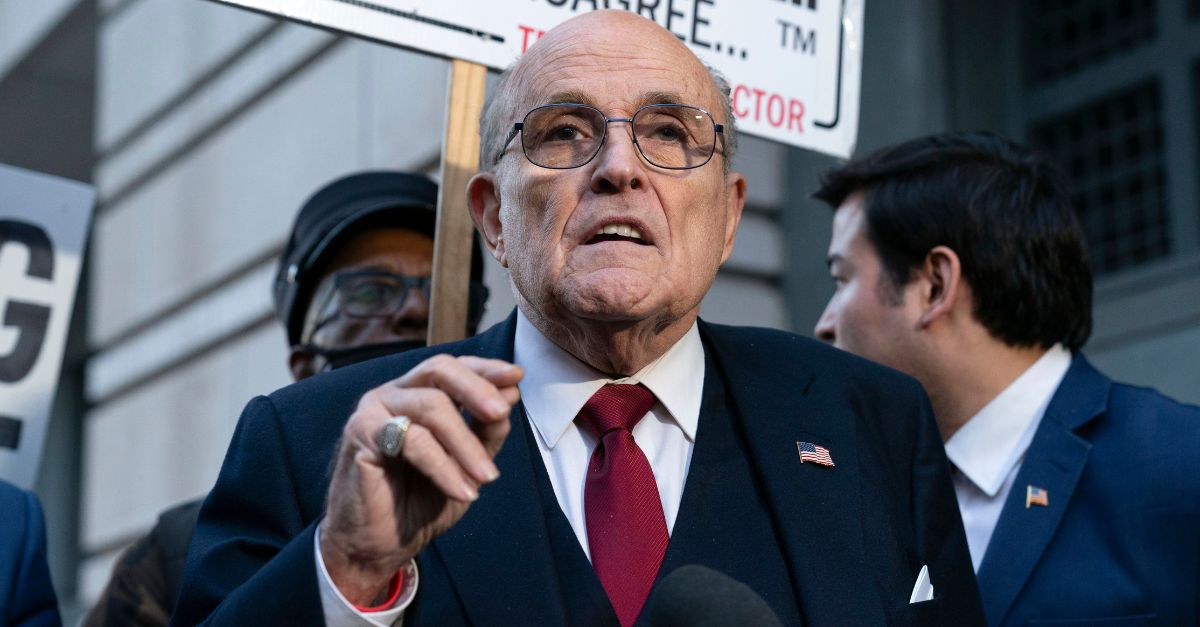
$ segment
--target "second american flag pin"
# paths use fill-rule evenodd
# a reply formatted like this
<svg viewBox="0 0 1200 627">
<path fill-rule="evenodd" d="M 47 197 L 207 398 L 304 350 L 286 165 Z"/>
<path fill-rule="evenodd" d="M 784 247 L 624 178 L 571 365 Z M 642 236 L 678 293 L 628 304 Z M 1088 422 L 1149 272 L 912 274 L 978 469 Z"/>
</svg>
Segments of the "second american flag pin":
<svg viewBox="0 0 1200 627">
<path fill-rule="evenodd" d="M 1029 485 L 1027 487 L 1026 501 L 1025 505 L 1027 510 L 1033 505 L 1045 507 L 1049 507 L 1049 501 L 1048 490 L 1037 486 Z"/>
<path fill-rule="evenodd" d="M 834 467 L 835 465 L 827 448 L 810 442 L 797 441 L 796 443 L 801 463 L 809 462 L 829 467 Z"/>
</svg>

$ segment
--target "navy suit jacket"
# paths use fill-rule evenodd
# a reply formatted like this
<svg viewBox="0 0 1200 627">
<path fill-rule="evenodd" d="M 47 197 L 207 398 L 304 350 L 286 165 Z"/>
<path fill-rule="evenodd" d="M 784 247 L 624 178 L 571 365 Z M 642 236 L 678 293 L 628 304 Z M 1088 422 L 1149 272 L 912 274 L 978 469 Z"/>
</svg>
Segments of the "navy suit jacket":
<svg viewBox="0 0 1200 627">
<path fill-rule="evenodd" d="M 44 520 L 41 508 L 35 495 L 0 480 L 0 627 L 45 627 L 62 625 L 46 560 L 46 541 Z"/>
<path fill-rule="evenodd" d="M 1152 390 L 1115 383 L 1098 372 L 1083 356 L 1077 355 L 1050 403 L 1023 462 L 981 564 L 978 579 L 989 625 L 1193 625 L 1200 624 L 1200 409 L 1177 403 Z M 1047 490 L 1049 505 L 1025 507 L 1026 491 L 1029 484 Z"/>
<path fill-rule="evenodd" d="M 741 546 L 739 556 L 752 562 L 766 550 L 784 555 L 796 601 L 807 625 L 982 624 L 982 613 L 948 474 L 948 464 L 924 393 L 913 379 L 812 341 L 779 331 L 700 324 L 701 337 L 721 379 L 779 536 L 772 546 Z M 515 315 L 508 321 L 464 342 L 390 356 L 314 377 L 252 401 L 243 413 L 219 478 L 202 509 L 188 559 L 181 601 L 173 625 L 322 624 L 312 533 L 323 512 L 333 450 L 347 418 L 364 392 L 396 377 L 437 351 L 512 360 Z M 496 461 L 502 477 L 484 488 L 465 516 L 419 555 L 420 585 L 414 605 L 405 615 L 405 625 L 565 625 L 564 598 L 551 561 L 547 527 L 530 460 L 539 452 L 528 444 L 525 419 L 517 419 Z M 799 462 L 797 440 L 827 446 L 837 467 L 831 468 Z M 937 596 L 933 601 L 909 606 L 909 596 L 921 567 L 928 564 Z M 738 544 L 738 537 L 720 537 L 713 540 Z M 693 467 L 687 481 L 703 474 Z"/>
</svg>

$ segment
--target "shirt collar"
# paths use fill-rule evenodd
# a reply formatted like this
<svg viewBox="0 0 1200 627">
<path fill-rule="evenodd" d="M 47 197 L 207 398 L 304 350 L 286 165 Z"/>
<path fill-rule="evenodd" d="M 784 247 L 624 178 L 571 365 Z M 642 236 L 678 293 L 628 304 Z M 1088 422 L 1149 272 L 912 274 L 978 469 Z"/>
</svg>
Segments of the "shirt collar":
<svg viewBox="0 0 1200 627">
<path fill-rule="evenodd" d="M 604 385 L 610 383 L 641 383 L 648 388 L 679 426 L 687 439 L 693 442 L 697 427 L 703 386 L 705 363 L 703 349 L 696 324 L 664 354 L 631 376 L 618 379 L 611 379 L 578 359 L 545 337 L 518 309 L 514 346 L 514 361 L 525 370 L 524 377 L 518 385 L 527 415 L 545 444 L 553 449 L 589 398 Z"/>
<path fill-rule="evenodd" d="M 1071 365 L 1071 354 L 1060 344 L 1056 344 L 974 416 L 955 432 L 945 445 L 948 458 L 973 484 L 990 497 L 994 497 L 999 491 L 1010 472 L 1022 459 L 1053 395 Z"/>
</svg>

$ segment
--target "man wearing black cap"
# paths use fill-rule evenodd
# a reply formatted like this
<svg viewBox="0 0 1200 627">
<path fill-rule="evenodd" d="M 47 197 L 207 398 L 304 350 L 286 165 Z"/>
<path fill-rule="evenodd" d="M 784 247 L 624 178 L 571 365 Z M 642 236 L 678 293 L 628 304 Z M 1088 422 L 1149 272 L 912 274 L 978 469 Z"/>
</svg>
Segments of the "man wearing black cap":
<svg viewBox="0 0 1200 627">
<path fill-rule="evenodd" d="M 273 289 L 275 311 L 285 328 L 290 346 L 289 367 L 296 380 L 365 359 L 424 346 L 429 312 L 429 290 L 435 230 L 437 184 L 422 175 L 380 171 L 355 174 L 334 181 L 314 194 L 301 208 L 281 258 Z M 165 626 L 177 600 L 186 553 L 202 500 L 193 500 L 163 512 L 153 530 L 130 547 L 118 561 L 109 585 L 85 620 L 85 626 L 120 625 Z M 473 335 L 482 315 L 487 290 L 482 284 L 482 258 L 477 245 L 471 260 L 471 278 L 467 333 Z"/>
<path fill-rule="evenodd" d="M 274 286 L 274 303 L 291 345 L 290 369 L 297 380 L 327 369 L 425 345 L 435 226 L 437 185 L 422 176 L 385 172 L 355 174 L 334 182 L 316 193 L 302 208 L 281 259 Z M 467 333 L 473 335 L 482 314 L 485 290 L 482 284 L 482 258 L 477 249 L 471 260 L 471 280 Z M 423 298 L 405 298 L 416 290 Z"/>
</svg>

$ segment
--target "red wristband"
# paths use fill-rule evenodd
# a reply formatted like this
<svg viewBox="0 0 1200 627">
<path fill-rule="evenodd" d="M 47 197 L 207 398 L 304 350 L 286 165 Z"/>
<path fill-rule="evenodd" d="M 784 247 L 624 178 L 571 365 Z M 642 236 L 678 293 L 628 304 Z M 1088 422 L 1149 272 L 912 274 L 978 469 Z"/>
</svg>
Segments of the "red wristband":
<svg viewBox="0 0 1200 627">
<path fill-rule="evenodd" d="M 402 590 L 404 581 L 403 569 L 400 569 L 391 580 L 389 586 L 387 599 L 379 605 L 368 607 L 355 605 L 355 609 L 364 613 L 370 613 L 384 611 L 392 608 L 398 599 Z"/>
</svg>

